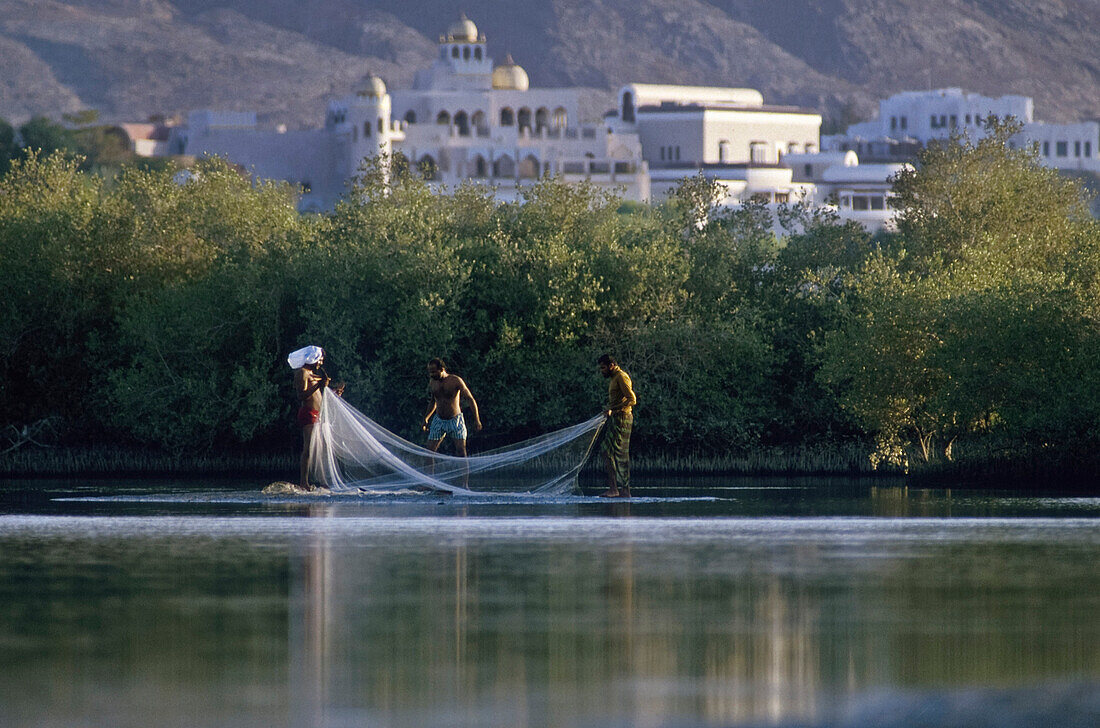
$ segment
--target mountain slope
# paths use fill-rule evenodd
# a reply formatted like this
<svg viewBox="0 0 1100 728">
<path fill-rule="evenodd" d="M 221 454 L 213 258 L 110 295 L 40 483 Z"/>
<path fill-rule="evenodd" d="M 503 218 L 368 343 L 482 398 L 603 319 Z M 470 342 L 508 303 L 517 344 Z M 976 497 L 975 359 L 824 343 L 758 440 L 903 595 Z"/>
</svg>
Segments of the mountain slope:
<svg viewBox="0 0 1100 728">
<path fill-rule="evenodd" d="M 1100 117 L 1100 0 L 943 0 L 934 4 L 915 0 L 678 0 L 464 0 L 461 6 L 487 36 L 491 55 L 501 60 L 510 51 L 527 70 L 534 86 L 587 86 L 591 116 L 612 103 L 611 91 L 630 81 L 747 86 L 761 89 L 768 101 L 812 106 L 830 115 L 873 113 L 876 99 L 900 90 L 954 85 L 991 95 L 1017 93 L 1035 96 L 1038 117 L 1051 120 Z M 319 124 L 325 99 L 355 91 L 370 72 L 380 74 L 392 88 L 408 85 L 415 71 L 433 61 L 438 37 L 458 15 L 452 0 L 0 0 L 0 115 L 18 122 L 37 112 L 52 115 L 93 107 L 109 119 L 131 119 L 198 108 L 255 109 L 263 119 L 297 126 Z"/>
</svg>

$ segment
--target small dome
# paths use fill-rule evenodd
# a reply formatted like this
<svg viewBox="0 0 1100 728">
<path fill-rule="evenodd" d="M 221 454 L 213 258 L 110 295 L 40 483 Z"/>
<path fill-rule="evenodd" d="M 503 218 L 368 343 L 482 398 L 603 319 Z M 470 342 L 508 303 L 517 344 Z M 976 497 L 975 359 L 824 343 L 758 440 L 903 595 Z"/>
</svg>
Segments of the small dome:
<svg viewBox="0 0 1100 728">
<path fill-rule="evenodd" d="M 449 40 L 453 42 L 478 42 L 478 27 L 462 13 L 460 20 L 450 26 L 447 35 Z"/>
<path fill-rule="evenodd" d="M 494 68 L 492 75 L 492 88 L 497 89 L 505 89 L 525 91 L 529 88 L 529 79 L 525 70 L 514 62 L 510 53 L 506 58 L 504 63 Z"/>
<path fill-rule="evenodd" d="M 357 95 L 361 97 L 375 97 L 380 98 L 387 93 L 386 85 L 379 76 L 371 75 L 368 80 L 365 88 L 359 91 Z"/>
</svg>

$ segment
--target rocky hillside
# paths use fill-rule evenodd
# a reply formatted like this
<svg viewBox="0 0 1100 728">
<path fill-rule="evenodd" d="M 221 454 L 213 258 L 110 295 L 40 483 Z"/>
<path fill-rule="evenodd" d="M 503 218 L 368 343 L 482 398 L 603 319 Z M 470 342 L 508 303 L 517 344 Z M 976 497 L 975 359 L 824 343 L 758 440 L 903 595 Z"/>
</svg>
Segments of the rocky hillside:
<svg viewBox="0 0 1100 728">
<path fill-rule="evenodd" d="M 900 90 L 955 85 L 988 94 L 1018 93 L 1035 96 L 1038 115 L 1050 121 L 1100 117 L 1100 0 L 943 0 L 934 4 L 916 0 L 676 0 L 463 0 L 461 7 L 487 35 L 491 54 L 500 59 L 509 51 L 528 71 L 533 85 L 587 87 L 587 111 L 594 117 L 611 103 L 611 91 L 627 81 L 736 85 L 760 88 L 768 101 L 812 106 L 837 120 L 870 115 L 878 97 Z M 432 62 L 437 37 L 458 14 L 454 0 L 0 0 L 0 115 L 14 121 L 95 107 L 107 119 L 140 119 L 154 113 L 172 114 L 194 108 L 256 109 L 265 121 L 282 121 L 294 126 L 318 124 L 325 99 L 353 91 L 372 72 L 397 87 L 409 84 L 415 70 Z"/>
</svg>

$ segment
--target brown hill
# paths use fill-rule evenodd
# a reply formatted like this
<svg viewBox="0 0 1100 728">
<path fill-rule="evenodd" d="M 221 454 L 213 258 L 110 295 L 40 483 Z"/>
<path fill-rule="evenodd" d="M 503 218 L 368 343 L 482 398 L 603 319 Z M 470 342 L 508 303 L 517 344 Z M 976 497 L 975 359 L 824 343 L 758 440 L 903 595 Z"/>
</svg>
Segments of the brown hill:
<svg viewBox="0 0 1100 728">
<path fill-rule="evenodd" d="M 611 91 L 629 80 L 759 87 L 769 101 L 818 107 L 832 117 L 869 115 L 877 98 L 900 90 L 952 85 L 992 95 L 1017 93 L 1035 96 L 1038 116 L 1052 121 L 1100 117 L 1100 0 L 1052 0 L 1038 4 L 1014 0 L 945 0 L 935 3 L 875 0 L 677 0 L 464 0 L 462 7 L 487 36 L 491 54 L 500 59 L 509 51 L 528 70 L 533 86 L 586 86 L 590 117 L 611 104 Z M 96 107 L 107 119 L 131 119 L 198 108 L 256 109 L 266 121 L 285 121 L 293 126 L 318 124 L 326 98 L 354 91 L 371 72 L 397 87 L 410 84 L 414 71 L 432 62 L 437 37 L 458 14 L 452 0 L 0 0 L 0 115 L 18 122 L 38 112 L 50 115 Z"/>
</svg>

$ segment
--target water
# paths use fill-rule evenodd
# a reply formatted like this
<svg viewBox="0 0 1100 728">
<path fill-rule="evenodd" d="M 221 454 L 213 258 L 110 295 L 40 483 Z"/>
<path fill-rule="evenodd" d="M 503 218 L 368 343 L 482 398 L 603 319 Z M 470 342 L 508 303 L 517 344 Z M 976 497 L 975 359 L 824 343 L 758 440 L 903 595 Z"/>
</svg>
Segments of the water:
<svg viewBox="0 0 1100 728">
<path fill-rule="evenodd" d="M 663 484 L 636 504 L 565 498 L 547 502 L 440 498 L 260 498 L 259 483 L 16 483 L 0 501 L 0 726 L 384 726 L 1099 725 L 1100 714 L 1100 498 L 1036 497 L 1010 492 L 917 491 L 849 481 L 759 479 Z"/>
</svg>

